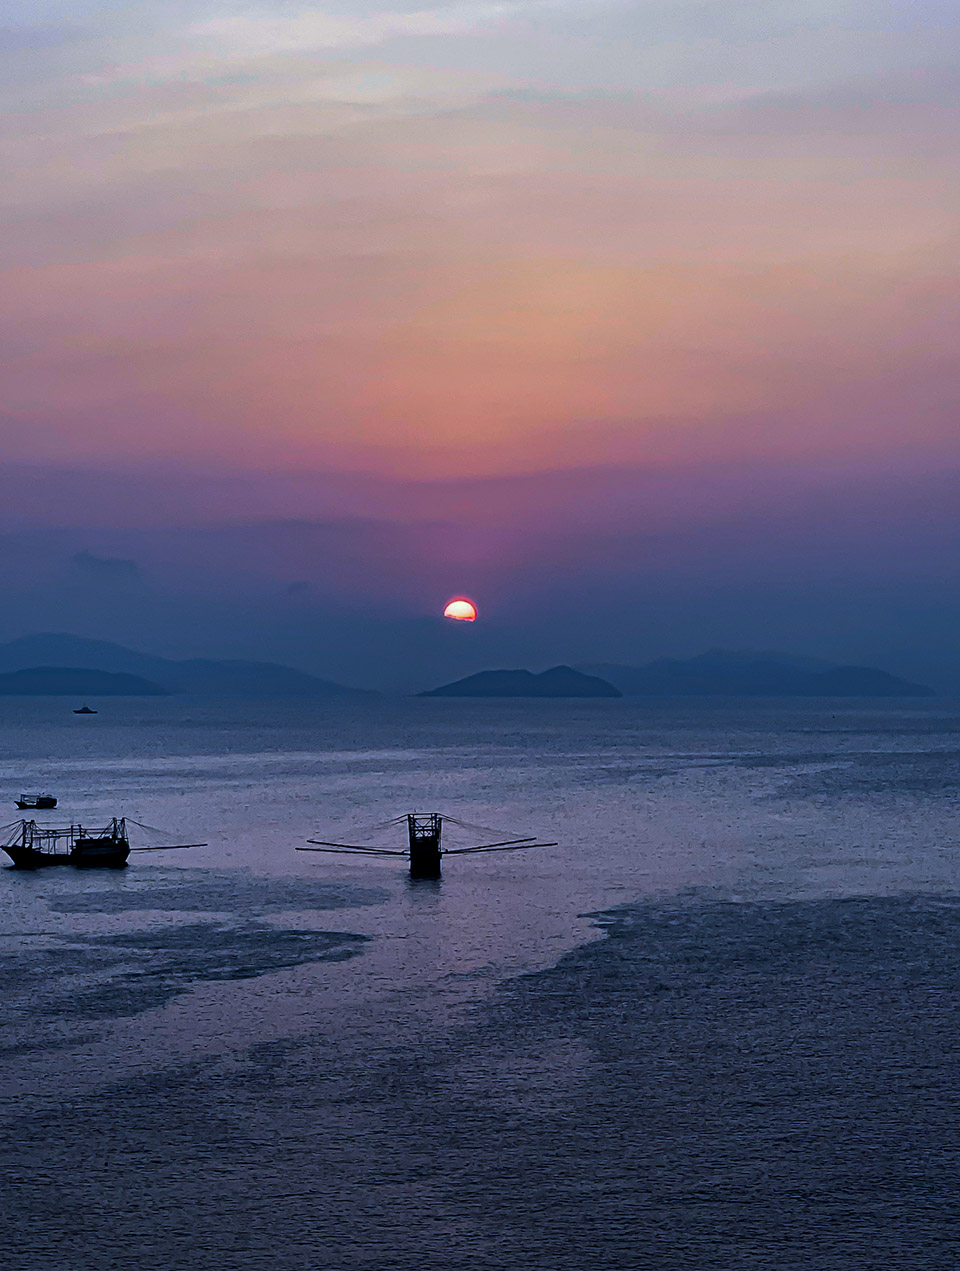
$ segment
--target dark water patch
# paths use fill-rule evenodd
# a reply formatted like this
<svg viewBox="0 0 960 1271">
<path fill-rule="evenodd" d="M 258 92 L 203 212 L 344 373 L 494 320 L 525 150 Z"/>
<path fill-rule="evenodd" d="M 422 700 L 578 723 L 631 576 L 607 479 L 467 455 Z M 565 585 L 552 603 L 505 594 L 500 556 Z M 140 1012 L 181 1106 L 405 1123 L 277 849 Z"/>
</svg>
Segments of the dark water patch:
<svg viewBox="0 0 960 1271">
<path fill-rule="evenodd" d="M 94 956 L 119 957 L 121 968 L 108 984 L 91 988 L 51 1001 L 51 1012 L 61 1017 L 71 1015 L 98 1018 L 133 1015 L 161 1005 L 203 982 L 244 980 L 308 963 L 343 960 L 358 953 L 369 938 L 356 933 L 286 930 L 263 926 L 235 928 L 209 924 L 196 924 L 169 930 L 155 930 L 85 938 Z"/>
<path fill-rule="evenodd" d="M 605 1229 L 629 1266 L 936 1268 L 957 1245 L 960 1153 L 960 902 L 923 899 L 631 908 L 601 917 L 607 940 L 578 950 L 550 970 L 515 983 L 487 1023 L 492 1047 L 501 1035 L 502 1091 L 524 1087 L 516 1056 L 531 1051 L 522 1039 L 582 1057 L 568 1103 L 575 1117 L 549 1117 L 556 1140 L 542 1159 L 528 1148 L 523 1155 L 524 1195 L 551 1195 L 578 1215 L 577 1231 L 600 1242 Z M 587 1176 L 554 1186 L 549 1170 L 567 1154 L 588 1165 Z M 631 1253 L 623 1220 L 644 1239 Z M 536 1214 L 524 1199 L 514 1211 L 536 1224 Z"/>
<path fill-rule="evenodd" d="M 952 797 L 960 793 L 960 752 L 922 752 L 918 753 L 875 753 L 843 757 L 833 756 L 833 761 L 795 776 L 768 796 L 769 800 L 826 798 L 833 800 L 858 801 L 865 796 L 894 800 L 904 795 L 924 798 Z"/>
<path fill-rule="evenodd" d="M 22 1035 L 12 1042 L 4 1042 L 0 1033 L 0 1057 L 16 1062 L 21 1062 L 33 1055 L 37 1056 L 60 1050 L 68 1050 L 96 1043 L 101 1040 L 101 1033 L 92 1031 L 85 1033 L 73 1033 L 64 1034 L 48 1027 L 39 1026 L 30 1036 Z"/>
<path fill-rule="evenodd" d="M 251 1049 L 235 1063 L 206 1063 L 126 1085 L 17 1125 L 0 1160 L 11 1167 L 6 1199 L 15 1271 L 33 1271 L 55 1259 L 80 1271 L 123 1263 L 134 1249 L 140 1271 L 179 1271 L 214 1259 L 226 1271 L 318 1266 L 328 1271 L 504 1271 L 525 1265 L 543 1271 L 797 1271 L 943 1271 L 960 1251 L 960 901 L 901 898 L 759 904 L 675 903 L 626 907 L 597 917 L 605 937 L 574 951 L 550 969 L 516 980 L 458 1027 L 440 1025 L 335 1038 L 324 1031 Z"/>
<path fill-rule="evenodd" d="M 76 936 L 38 952 L 13 954 L 0 971 L 0 989 L 4 1003 L 0 1050 L 9 1055 L 80 1044 L 89 1039 L 88 1025 L 93 1021 L 102 1025 L 164 1005 L 204 982 L 240 981 L 307 964 L 344 960 L 361 952 L 369 937 L 356 933 L 287 929 L 252 924 L 242 927 L 201 923 L 187 926 L 96 936 Z M 85 1022 L 82 1035 L 75 1031 L 77 1021 Z"/>
<path fill-rule="evenodd" d="M 779 770 L 788 770 L 788 783 L 761 797 L 780 802 L 785 796 L 806 797 L 822 794 L 852 797 L 877 791 L 926 793 L 956 792 L 960 787 L 960 752 L 950 751 L 887 752 L 869 753 L 782 748 L 768 751 L 733 751 L 676 755 L 658 755 L 642 761 L 619 760 L 590 768 L 583 775 L 603 783 L 619 784 L 625 781 L 667 780 L 691 773 L 731 770 L 769 772 L 774 775 Z"/>
<path fill-rule="evenodd" d="M 843 769 L 851 761 L 850 757 L 842 753 L 818 751 L 797 751 L 783 750 L 781 751 L 748 753 L 735 756 L 732 761 L 737 767 L 749 769 L 780 768 L 819 768 L 824 765 Z"/>
<path fill-rule="evenodd" d="M 86 887 L 81 891 L 58 893 L 48 898 L 49 908 L 57 912 L 73 914 L 120 914 L 137 911 L 236 913 L 252 915 L 294 911 L 333 910 L 383 904 L 391 894 L 382 888 L 316 880 L 308 878 L 259 876 L 245 871 L 226 871 L 183 869 L 158 872 L 149 878 L 133 880 L 125 876 L 119 885 Z"/>
</svg>

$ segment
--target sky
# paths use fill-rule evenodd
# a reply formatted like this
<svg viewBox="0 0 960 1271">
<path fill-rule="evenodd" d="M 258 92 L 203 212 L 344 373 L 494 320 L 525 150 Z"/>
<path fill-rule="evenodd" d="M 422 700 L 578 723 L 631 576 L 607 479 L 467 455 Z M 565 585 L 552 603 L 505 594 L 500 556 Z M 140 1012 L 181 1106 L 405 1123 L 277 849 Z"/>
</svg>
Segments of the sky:
<svg viewBox="0 0 960 1271">
<path fill-rule="evenodd" d="M 714 647 L 767 648 L 880 664 L 960 692 L 960 438 L 957 334 L 960 314 L 960 14 L 954 0 L 508 0 L 279 2 L 5 0 L 0 31 L 0 527 L 1 639 L 45 629 L 116 638 L 159 653 L 274 657 L 341 680 L 406 690 L 489 665 L 642 660 Z M 438 617 L 453 594 L 475 598 L 481 619 L 467 631 Z"/>
</svg>

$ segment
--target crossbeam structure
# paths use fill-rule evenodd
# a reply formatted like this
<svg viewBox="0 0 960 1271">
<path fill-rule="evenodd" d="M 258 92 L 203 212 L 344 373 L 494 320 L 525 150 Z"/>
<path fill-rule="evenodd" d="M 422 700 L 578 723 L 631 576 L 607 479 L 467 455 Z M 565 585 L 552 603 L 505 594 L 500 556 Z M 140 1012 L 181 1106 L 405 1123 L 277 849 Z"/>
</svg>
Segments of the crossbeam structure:
<svg viewBox="0 0 960 1271">
<path fill-rule="evenodd" d="M 406 822 L 408 845 L 406 849 L 390 849 L 364 844 L 327 840 L 311 839 L 295 850 L 369 857 L 408 857 L 411 879 L 438 879 L 441 875 L 441 858 L 445 855 L 462 855 L 486 852 L 527 850 L 536 847 L 554 847 L 559 843 L 542 841 L 533 835 L 505 838 L 468 847 L 443 848 L 442 841 L 444 820 L 448 820 L 466 829 L 473 828 L 451 817 L 445 817 L 438 813 L 423 814 L 414 812 L 382 824 L 378 829 Z"/>
</svg>

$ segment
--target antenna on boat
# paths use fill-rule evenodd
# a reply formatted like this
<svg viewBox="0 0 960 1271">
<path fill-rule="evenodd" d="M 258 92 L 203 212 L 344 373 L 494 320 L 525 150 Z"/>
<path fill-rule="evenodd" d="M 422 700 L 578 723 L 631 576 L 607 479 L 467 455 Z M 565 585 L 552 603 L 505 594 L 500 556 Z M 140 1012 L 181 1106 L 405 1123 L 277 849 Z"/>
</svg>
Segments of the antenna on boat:
<svg viewBox="0 0 960 1271">
<path fill-rule="evenodd" d="M 382 829 L 406 822 L 408 842 L 407 849 L 390 849 L 369 845 L 310 839 L 307 846 L 296 847 L 297 851 L 314 851 L 362 856 L 389 857 L 408 857 L 410 878 L 435 879 L 441 877 L 441 858 L 445 855 L 458 855 L 482 852 L 525 850 L 529 848 L 557 846 L 557 843 L 540 841 L 536 835 L 529 835 L 500 838 L 493 842 L 464 847 L 446 848 L 442 846 L 443 825 L 446 820 L 463 829 L 495 835 L 507 833 L 471 825 L 451 816 L 444 816 L 438 813 L 420 813 L 412 812 L 383 823 L 374 829 Z"/>
</svg>

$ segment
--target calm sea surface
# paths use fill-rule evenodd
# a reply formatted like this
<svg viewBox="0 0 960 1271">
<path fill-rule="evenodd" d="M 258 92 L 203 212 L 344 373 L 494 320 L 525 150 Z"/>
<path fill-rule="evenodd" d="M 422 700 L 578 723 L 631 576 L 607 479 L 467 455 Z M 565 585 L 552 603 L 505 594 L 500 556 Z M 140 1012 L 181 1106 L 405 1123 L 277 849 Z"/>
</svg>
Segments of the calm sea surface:
<svg viewBox="0 0 960 1271">
<path fill-rule="evenodd" d="M 50 789 L 62 802 L 47 823 L 101 823 L 120 812 L 156 828 L 139 843 L 208 840 L 204 850 L 134 855 L 126 872 L 0 871 L 0 1257 L 9 1271 L 216 1268 L 220 1271 L 414 1271 L 613 1268 L 704 1271 L 944 1271 L 960 1262 L 960 710 L 952 703 L 364 701 L 360 704 L 100 701 L 100 715 L 76 718 L 62 700 L 0 699 L 0 808 L 23 790 Z M 333 839 L 415 808 L 561 841 L 555 849 L 447 858 L 441 883 L 410 883 L 401 862 L 296 853 L 310 834 Z"/>
</svg>

